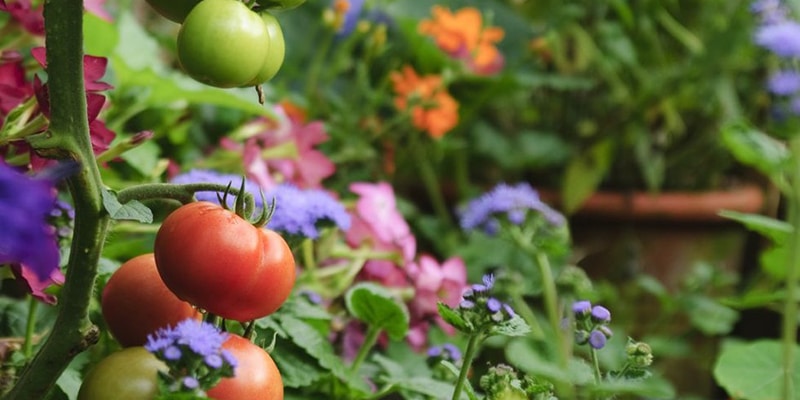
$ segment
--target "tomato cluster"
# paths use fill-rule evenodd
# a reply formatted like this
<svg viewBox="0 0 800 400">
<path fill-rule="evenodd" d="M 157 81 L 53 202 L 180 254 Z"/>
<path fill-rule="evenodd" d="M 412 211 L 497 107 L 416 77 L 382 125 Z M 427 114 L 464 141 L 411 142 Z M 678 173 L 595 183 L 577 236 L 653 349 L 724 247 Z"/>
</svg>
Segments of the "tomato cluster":
<svg viewBox="0 0 800 400">
<path fill-rule="evenodd" d="M 185 72 L 197 81 L 213 86 L 225 88 L 259 85 L 273 78 L 283 64 L 285 53 L 285 43 L 281 27 L 277 19 L 267 10 L 293 8 L 306 0 L 261 0 L 256 2 L 259 9 L 255 11 L 239 0 L 147 0 L 154 10 L 171 20 L 182 24 L 177 37 L 178 60 Z"/>
<path fill-rule="evenodd" d="M 277 310 L 287 299 L 295 283 L 296 275 L 294 257 L 286 241 L 277 232 L 254 225 L 234 212 L 217 204 L 206 202 L 193 202 L 180 207 L 165 218 L 155 238 L 154 252 L 135 257 L 122 264 L 109 279 L 102 292 L 101 309 L 109 331 L 125 349 L 104 359 L 85 378 L 78 398 L 87 400 L 117 398 L 117 394 L 131 392 L 129 399 L 150 399 L 157 388 L 156 371 L 165 366 L 142 347 L 146 343 L 148 335 L 163 327 L 172 326 L 187 318 L 200 318 L 200 309 L 223 318 L 245 322 L 266 316 Z M 273 400 L 283 398 L 283 387 L 280 374 L 268 353 L 240 336 L 231 334 L 223 346 L 238 359 L 235 377 L 224 379 L 207 394 L 215 399 L 263 398 Z"/>
</svg>

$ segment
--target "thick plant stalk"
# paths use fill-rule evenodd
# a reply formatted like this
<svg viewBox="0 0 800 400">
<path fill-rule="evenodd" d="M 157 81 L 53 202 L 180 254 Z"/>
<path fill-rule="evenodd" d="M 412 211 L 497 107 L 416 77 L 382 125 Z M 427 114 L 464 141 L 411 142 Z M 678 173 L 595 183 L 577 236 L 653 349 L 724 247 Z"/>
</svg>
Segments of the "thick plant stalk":
<svg viewBox="0 0 800 400">
<path fill-rule="evenodd" d="M 97 331 L 88 318 L 88 309 L 97 272 L 97 266 L 109 221 L 102 204 L 102 183 L 92 150 L 88 124 L 83 74 L 83 38 L 82 34 L 83 2 L 79 0 L 46 0 L 44 7 L 46 32 L 47 66 L 51 116 L 50 127 L 47 132 L 30 138 L 30 143 L 39 153 L 52 158 L 76 160 L 81 166 L 79 173 L 68 178 L 67 183 L 74 203 L 75 213 L 74 233 L 65 284 L 60 294 L 58 314 L 54 325 L 42 346 L 20 375 L 16 384 L 4 398 L 25 400 L 45 398 L 73 357 L 97 341 Z"/>
</svg>

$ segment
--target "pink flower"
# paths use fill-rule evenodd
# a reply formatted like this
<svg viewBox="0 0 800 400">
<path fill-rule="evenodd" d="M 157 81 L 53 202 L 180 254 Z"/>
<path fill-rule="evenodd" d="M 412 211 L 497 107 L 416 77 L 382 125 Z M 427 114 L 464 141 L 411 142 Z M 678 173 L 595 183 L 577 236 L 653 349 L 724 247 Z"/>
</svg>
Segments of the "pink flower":
<svg viewBox="0 0 800 400">
<path fill-rule="evenodd" d="M 456 307 L 460 300 L 463 290 L 468 286 L 466 268 L 462 259 L 458 257 L 453 257 L 440 264 L 430 255 L 424 254 L 419 257 L 417 262 L 409 266 L 409 275 L 416 290 L 411 305 L 412 314 L 423 316 L 433 316 L 438 315 L 437 303 L 441 301 L 452 307 Z"/>
<path fill-rule="evenodd" d="M 103 57 L 85 55 L 83 59 L 84 69 L 84 81 L 86 93 L 87 111 L 92 147 L 95 154 L 99 154 L 108 149 L 109 145 L 116 135 L 113 131 L 109 130 L 98 117 L 105 103 L 105 96 L 97 93 L 112 88 L 109 84 L 100 81 L 105 74 L 108 60 Z M 49 92 L 47 84 L 42 84 L 38 77 L 34 77 L 33 87 L 41 112 L 49 118 L 50 114 Z M 46 68 L 46 48 L 38 47 L 31 50 L 33 56 L 41 66 Z"/>
<path fill-rule="evenodd" d="M 44 280 L 40 279 L 34 271 L 22 264 L 11 264 L 11 270 L 20 284 L 26 286 L 26 290 L 35 298 L 49 304 L 56 304 L 56 297 L 44 291 L 52 285 L 63 285 L 65 277 L 59 268 L 54 270 L 49 278 Z"/>
<path fill-rule="evenodd" d="M 45 32 L 45 28 L 43 14 L 43 3 L 34 8 L 30 0 L 19 0 L 7 2 L 6 0 L 0 0 L 0 11 L 8 12 L 13 19 L 20 23 L 25 30 L 34 35 L 43 36 Z"/>
<path fill-rule="evenodd" d="M 404 261 L 410 263 L 414 258 L 416 251 L 416 240 L 403 216 L 396 207 L 396 201 L 393 189 L 388 183 L 383 182 L 375 183 L 357 183 L 350 184 L 350 190 L 360 196 L 356 203 L 353 218 L 353 223 L 347 234 L 347 241 L 352 246 L 357 246 L 366 241 L 370 242 L 376 250 L 399 251 Z"/>
<path fill-rule="evenodd" d="M 335 165 L 324 154 L 314 147 L 324 142 L 329 138 L 321 121 L 315 121 L 307 124 L 298 117 L 287 113 L 282 105 L 274 107 L 278 120 L 263 118 L 256 119 L 242 128 L 242 132 L 252 132 L 242 146 L 230 140 L 223 140 L 222 146 L 228 149 L 243 151 L 243 160 L 248 178 L 268 189 L 279 183 L 289 182 L 300 188 L 321 188 L 321 181 L 335 172 Z"/>
<path fill-rule="evenodd" d="M 33 95 L 33 87 L 25 78 L 25 73 L 22 56 L 17 51 L 3 51 L 0 55 L 0 118 L 6 115 L 13 109 L 22 103 L 26 99 Z"/>
</svg>

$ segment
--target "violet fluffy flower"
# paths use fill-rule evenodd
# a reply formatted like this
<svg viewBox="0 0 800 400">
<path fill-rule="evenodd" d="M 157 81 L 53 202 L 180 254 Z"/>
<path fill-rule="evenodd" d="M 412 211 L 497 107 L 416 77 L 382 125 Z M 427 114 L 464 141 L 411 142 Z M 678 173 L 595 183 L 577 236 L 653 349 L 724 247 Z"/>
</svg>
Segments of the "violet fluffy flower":
<svg viewBox="0 0 800 400">
<path fill-rule="evenodd" d="M 205 357 L 214 354 L 219 354 L 221 350 L 222 345 L 227 338 L 227 334 L 221 331 L 212 324 L 191 319 L 187 319 L 178 323 L 175 327 L 159 329 L 154 335 L 148 336 L 148 340 L 144 347 L 152 353 L 161 354 L 166 357 L 171 348 L 183 349 L 187 349 L 196 354 Z"/>
<path fill-rule="evenodd" d="M 790 58 L 800 57 L 800 24 L 795 21 L 790 20 L 786 20 L 775 23 L 762 25 L 758 29 L 755 36 L 755 43 L 767 49 L 781 57 Z"/>
<path fill-rule="evenodd" d="M 275 211 L 268 224 L 268 228 L 292 235 L 297 235 L 313 239 L 319 238 L 320 234 L 319 228 L 325 226 L 333 226 L 346 231 L 351 226 L 351 217 L 341 202 L 336 199 L 326 191 L 318 189 L 301 189 L 289 184 L 280 184 L 267 193 L 267 198 L 274 198 L 276 203 Z"/>
<path fill-rule="evenodd" d="M 481 229 L 490 234 L 496 233 L 499 223 L 498 217 L 503 216 L 513 224 L 520 224 L 525 221 L 529 211 L 540 213 L 551 225 L 560 226 L 565 224 L 566 220 L 564 216 L 541 200 L 537 192 L 527 183 L 520 183 L 514 186 L 502 183 L 498 185 L 490 191 L 479 197 L 470 201 L 459 213 L 461 227 L 466 230 Z"/>
<path fill-rule="evenodd" d="M 790 71 L 779 71 L 771 75 L 766 85 L 771 93 L 781 96 L 788 96 L 800 92 L 800 72 L 788 70 Z"/>
<path fill-rule="evenodd" d="M 54 230 L 48 223 L 52 211 L 57 202 L 52 181 L 32 178 L 0 162 L 0 212 L 3 216 L 4 221 L 0 230 L 0 264 L 20 263 L 32 270 L 37 278 L 43 281 L 48 280 L 58 268 L 60 256 Z"/>
</svg>

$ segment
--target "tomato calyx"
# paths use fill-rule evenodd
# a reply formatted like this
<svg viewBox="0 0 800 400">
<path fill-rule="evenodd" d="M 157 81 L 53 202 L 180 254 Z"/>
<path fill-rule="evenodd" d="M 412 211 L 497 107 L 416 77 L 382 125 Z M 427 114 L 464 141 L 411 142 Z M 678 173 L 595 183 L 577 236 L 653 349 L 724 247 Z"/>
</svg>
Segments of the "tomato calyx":
<svg viewBox="0 0 800 400">
<path fill-rule="evenodd" d="M 233 212 L 243 219 L 247 220 L 254 226 L 259 228 L 265 226 L 271 218 L 274 212 L 276 203 L 274 198 L 267 208 L 263 190 L 259 187 L 260 198 L 263 206 L 256 220 L 252 222 L 249 218 L 252 214 L 253 206 L 246 203 L 248 194 L 245 190 L 245 178 L 243 177 L 239 188 L 236 194 L 236 199 L 234 203 L 234 209 L 230 210 L 227 200 L 232 188 L 232 182 L 229 182 L 226 188 L 222 193 L 216 192 L 218 203 L 225 209 Z"/>
</svg>

